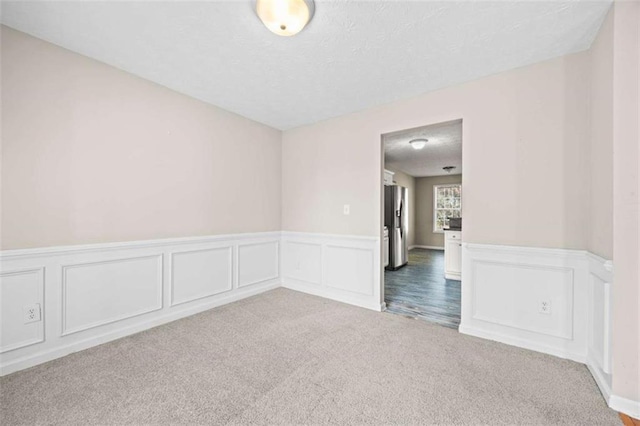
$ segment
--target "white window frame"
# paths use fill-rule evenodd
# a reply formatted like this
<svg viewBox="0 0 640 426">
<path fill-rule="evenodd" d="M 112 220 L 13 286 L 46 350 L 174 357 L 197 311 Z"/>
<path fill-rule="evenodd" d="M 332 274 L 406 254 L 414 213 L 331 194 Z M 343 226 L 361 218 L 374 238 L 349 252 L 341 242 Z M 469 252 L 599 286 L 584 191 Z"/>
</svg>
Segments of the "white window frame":
<svg viewBox="0 0 640 426">
<path fill-rule="evenodd" d="M 452 183 L 454 184 L 449 184 L 433 185 L 433 207 L 432 211 L 433 217 L 433 233 L 444 233 L 444 230 L 437 229 L 437 210 L 439 210 L 437 207 L 437 197 L 438 189 L 440 188 L 455 187 L 460 186 L 460 211 L 462 211 L 462 188 L 461 183 Z M 451 210 L 450 208 L 446 210 Z"/>
</svg>

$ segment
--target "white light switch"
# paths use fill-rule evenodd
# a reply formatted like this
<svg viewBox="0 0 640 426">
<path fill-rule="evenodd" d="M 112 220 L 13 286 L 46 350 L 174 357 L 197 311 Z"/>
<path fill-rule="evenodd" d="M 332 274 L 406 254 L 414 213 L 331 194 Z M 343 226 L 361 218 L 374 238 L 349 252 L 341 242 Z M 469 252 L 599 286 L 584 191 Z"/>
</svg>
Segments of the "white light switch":
<svg viewBox="0 0 640 426">
<path fill-rule="evenodd" d="M 344 215 L 349 215 L 350 213 L 350 205 L 346 204 L 345 204 L 343 208 L 343 211 Z"/>
</svg>

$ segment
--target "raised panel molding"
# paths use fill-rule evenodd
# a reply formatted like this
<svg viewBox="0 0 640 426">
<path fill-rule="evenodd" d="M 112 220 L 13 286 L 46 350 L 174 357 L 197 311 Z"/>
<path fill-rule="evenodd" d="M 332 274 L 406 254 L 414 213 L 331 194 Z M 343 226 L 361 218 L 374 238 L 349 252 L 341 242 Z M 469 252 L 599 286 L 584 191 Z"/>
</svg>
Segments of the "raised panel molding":
<svg viewBox="0 0 640 426">
<path fill-rule="evenodd" d="M 380 275 L 381 271 L 379 254 L 380 238 L 369 237 L 291 232 L 283 232 L 283 287 L 308 293 L 355 305 L 378 311 L 382 310 L 383 305 L 380 294 Z"/>
<path fill-rule="evenodd" d="M 171 270 L 171 306 L 191 302 L 233 290 L 233 277 L 234 273 L 233 262 L 233 245 L 219 247 L 175 252 L 171 254 L 170 266 Z"/>
<path fill-rule="evenodd" d="M 371 283 L 373 283 L 373 250 L 371 249 L 342 245 L 334 245 L 330 244 L 325 246 L 324 276 L 326 276 L 326 285 L 335 289 L 367 296 L 373 296 L 374 290 Z"/>
<path fill-rule="evenodd" d="M 285 278 L 299 281 L 314 285 L 322 285 L 322 244 L 315 242 L 283 241 L 283 273 Z"/>
<path fill-rule="evenodd" d="M 163 265 L 163 254 L 156 255 L 107 260 L 95 262 L 66 265 L 62 266 L 62 335 L 64 336 L 162 309 Z"/>
<path fill-rule="evenodd" d="M 619 399 L 617 399 L 611 395 L 611 385 L 612 381 L 611 372 L 611 296 L 613 277 L 613 267 L 611 261 L 589 253 L 588 255 L 589 269 L 588 330 L 587 359 L 586 363 L 601 392 L 611 407 L 619 411 L 625 411 L 618 407 L 613 407 Z"/>
<path fill-rule="evenodd" d="M 238 244 L 238 287 L 244 287 L 280 278 L 279 277 L 279 241 L 268 241 L 266 242 L 259 242 Z"/>
<path fill-rule="evenodd" d="M 462 314 L 460 332 L 550 354 L 585 363 L 587 356 L 587 339 L 588 263 L 585 251 L 473 244 L 465 243 L 463 247 L 462 298 Z M 542 313 L 539 308 L 542 301 L 551 302 L 551 313 Z"/>
<path fill-rule="evenodd" d="M 279 287 L 279 251 L 280 231 L 240 234 L 32 249 L 0 251 L 0 300 L 20 309 L 2 309 L 10 318 L 0 322 L 0 333 L 3 337 L 0 353 L 0 375 L 4 375 L 172 321 Z M 31 283 L 26 288 L 37 286 L 40 295 L 22 300 L 19 294 L 7 297 L 7 286 L 25 288 L 24 283 L 18 286 L 13 276 L 26 277 Z M 41 303 L 44 320 L 23 327 L 22 306 L 27 303 Z M 239 271 L 255 279 L 255 283 L 243 282 L 243 287 L 238 286 Z M 261 247 L 260 253 L 248 254 L 244 247 Z M 11 336 L 12 330 L 18 330 L 11 341 L 4 340 L 4 336 Z M 242 256 L 242 265 L 238 266 L 239 252 Z"/>
<path fill-rule="evenodd" d="M 474 261 L 471 279 L 474 283 L 473 318 L 479 320 L 527 331 L 548 335 L 570 340 L 573 338 L 573 272 L 572 268 L 488 261 Z M 551 314 L 539 314 L 539 303 L 543 300 L 548 300 L 551 304 Z"/>
<path fill-rule="evenodd" d="M 382 309 L 381 291 L 380 238 L 291 232 L 256 233 L 5 251 L 0 252 L 0 304 L 2 312 L 0 327 L 0 376 L 181 318 L 282 286 L 378 311 Z M 640 413 L 640 403 L 611 394 L 611 295 L 613 283 L 613 266 L 610 261 L 584 251 L 472 244 L 463 244 L 462 292 L 463 296 L 460 332 L 586 363 L 611 408 L 630 414 Z M 560 309 L 566 316 L 549 328 L 523 324 L 517 317 L 489 315 L 495 295 L 503 289 L 514 290 L 513 279 L 544 294 L 565 294 L 560 302 L 552 303 L 552 310 Z M 22 306 L 40 302 L 42 319 L 23 328 Z M 523 303 L 539 294 L 516 291 L 511 296 Z M 130 304 L 106 303 L 105 294 L 131 299 Z M 136 277 L 142 277 L 142 286 L 136 287 Z"/>
<path fill-rule="evenodd" d="M 44 341 L 44 323 L 45 319 L 44 310 L 44 267 L 5 271 L 0 272 L 0 324 L 2 324 L 0 332 L 0 354 L 36 344 Z M 23 317 L 23 306 L 36 303 L 40 305 L 41 321 L 24 324 Z"/>
</svg>

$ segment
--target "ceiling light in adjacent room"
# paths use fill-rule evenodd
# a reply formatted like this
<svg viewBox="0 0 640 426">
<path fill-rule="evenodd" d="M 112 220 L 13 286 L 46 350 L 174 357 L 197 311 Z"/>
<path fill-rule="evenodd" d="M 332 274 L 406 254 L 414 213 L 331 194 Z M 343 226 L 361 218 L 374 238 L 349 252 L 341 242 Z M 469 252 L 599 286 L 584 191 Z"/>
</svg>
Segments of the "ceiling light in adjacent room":
<svg viewBox="0 0 640 426">
<path fill-rule="evenodd" d="M 414 139 L 409 142 L 414 149 L 418 150 L 423 149 L 426 145 L 428 141 L 428 139 Z"/>
<path fill-rule="evenodd" d="M 291 36 L 297 34 L 305 27 L 312 17 L 315 9 L 313 0 L 256 0 L 256 10 L 257 14 L 265 26 L 274 33 L 281 36 Z"/>
</svg>

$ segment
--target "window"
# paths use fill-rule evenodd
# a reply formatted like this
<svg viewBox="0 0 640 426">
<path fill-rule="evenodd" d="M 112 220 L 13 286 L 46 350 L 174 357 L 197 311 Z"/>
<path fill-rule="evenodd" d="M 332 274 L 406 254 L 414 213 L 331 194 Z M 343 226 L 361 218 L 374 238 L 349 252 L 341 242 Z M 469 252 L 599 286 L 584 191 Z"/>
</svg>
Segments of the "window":
<svg viewBox="0 0 640 426">
<path fill-rule="evenodd" d="M 452 184 L 448 185 L 434 185 L 434 232 L 443 232 L 443 228 L 449 225 L 449 218 L 457 218 L 461 217 L 461 184 Z"/>
</svg>

